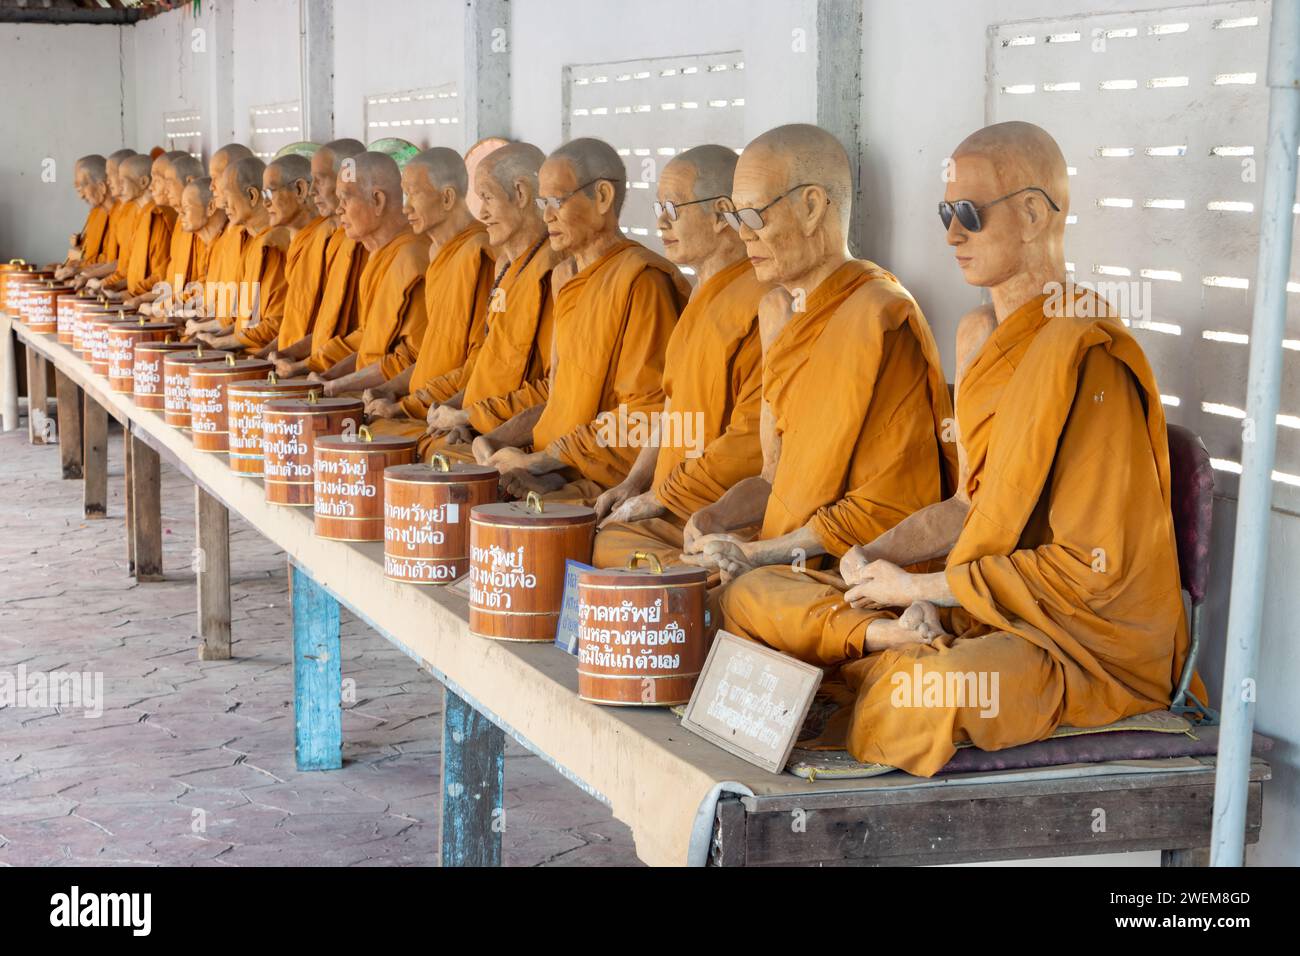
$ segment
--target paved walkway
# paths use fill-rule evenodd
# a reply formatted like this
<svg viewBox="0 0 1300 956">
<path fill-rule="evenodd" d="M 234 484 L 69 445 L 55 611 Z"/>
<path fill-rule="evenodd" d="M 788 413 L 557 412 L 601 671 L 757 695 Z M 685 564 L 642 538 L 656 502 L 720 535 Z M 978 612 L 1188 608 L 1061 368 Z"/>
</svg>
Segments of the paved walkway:
<svg viewBox="0 0 1300 956">
<path fill-rule="evenodd" d="M 194 580 L 189 568 L 193 537 L 193 485 L 163 463 L 164 582 L 136 585 L 127 573 L 123 528 L 121 432 L 111 431 L 109 519 L 82 521 L 80 481 L 61 481 L 57 446 L 28 446 L 25 425 L 0 438 L 0 682 L 60 670 L 102 675 L 102 716 L 90 717 L 84 709 L 0 705 L 0 865 L 436 865 L 442 688 L 401 653 L 343 611 L 344 768 L 334 772 L 298 773 L 294 767 L 291 644 L 284 555 L 236 516 L 231 516 L 234 660 L 204 663 L 197 659 Z M 630 833 L 609 811 L 517 745 L 507 743 L 504 851 L 506 865 L 636 865 Z"/>
</svg>

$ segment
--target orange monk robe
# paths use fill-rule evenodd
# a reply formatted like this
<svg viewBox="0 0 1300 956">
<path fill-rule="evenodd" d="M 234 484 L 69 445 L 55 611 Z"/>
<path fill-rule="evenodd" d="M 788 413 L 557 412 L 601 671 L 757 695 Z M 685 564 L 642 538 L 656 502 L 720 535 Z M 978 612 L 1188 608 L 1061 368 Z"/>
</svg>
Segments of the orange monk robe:
<svg viewBox="0 0 1300 956">
<path fill-rule="evenodd" d="M 623 480 L 640 450 L 633 431 L 662 409 L 664 355 L 677 318 L 689 295 L 690 287 L 672 263 L 637 243 L 626 239 L 570 279 L 556 294 L 553 378 L 545 408 L 533 428 L 533 447 L 564 463 L 569 486 L 554 493 L 554 497 L 589 500 Z"/>
<path fill-rule="evenodd" d="M 348 335 L 349 343 L 355 340 L 356 371 L 378 364 L 385 381 L 400 373 L 412 363 L 426 328 L 426 317 L 423 289 L 428 258 L 429 240 L 424 236 L 405 231 L 371 255 L 359 280 L 359 327 Z"/>
<path fill-rule="evenodd" d="M 242 267 L 243 254 L 250 237 L 245 228 L 231 223 L 213 240 L 208 256 L 208 264 L 203 280 L 206 317 L 221 319 L 223 323 L 232 323 L 238 310 L 239 298 L 239 285 Z"/>
<path fill-rule="evenodd" d="M 858 760 L 885 763 L 927 777 L 942 768 L 963 742 L 994 751 L 1045 738 L 1061 725 L 1092 727 L 1168 706 L 1186 656 L 1187 638 L 1172 517 L 1166 425 L 1155 379 L 1139 346 L 1116 320 L 1047 316 L 1042 295 L 1001 322 L 962 379 L 957 416 L 967 460 L 971 507 L 946 567 L 947 582 L 961 606 L 944 614 L 952 638 L 862 656 L 866 623 L 885 612 L 852 610 L 835 587 L 798 594 L 766 569 L 743 576 L 723 599 L 728 625 L 824 666 L 849 661 L 842 673 L 858 696 L 846 726 L 848 749 Z M 778 587 L 762 608 L 742 593 Z M 971 695 L 964 700 L 952 690 L 959 682 Z"/>
<path fill-rule="evenodd" d="M 529 254 L 511 263 L 498 282 L 500 309 L 493 305 L 490 309 L 484 342 L 465 384 L 461 407 L 468 413 L 470 426 L 480 433 L 491 431 L 527 408 L 545 401 L 549 380 L 554 313 L 554 305 L 551 293 L 551 272 L 564 257 L 554 251 L 544 238 Z"/>
<path fill-rule="evenodd" d="M 241 262 L 240 281 L 240 306 L 234 333 L 245 350 L 258 350 L 276 339 L 283 318 L 287 288 L 285 273 L 286 251 L 291 241 L 286 228 L 269 226 L 252 237 L 245 247 Z"/>
<path fill-rule="evenodd" d="M 326 276 L 321 301 L 311 325 L 312 341 L 308 365 L 313 372 L 322 373 L 356 351 L 347 338 L 359 327 L 360 304 L 359 300 L 360 278 L 368 261 L 369 254 L 363 246 L 347 237 L 341 226 L 330 237 L 326 251 Z"/>
<path fill-rule="evenodd" d="M 104 241 L 102 262 L 113 262 L 122 256 L 139 208 L 134 202 L 116 201 L 109 213 L 108 226 Z"/>
<path fill-rule="evenodd" d="M 80 262 L 83 266 L 97 264 L 104 261 L 103 255 L 108 238 L 110 213 L 101 206 L 95 206 L 89 212 L 81 233 L 80 247 L 81 251 Z"/>
<path fill-rule="evenodd" d="M 132 236 L 131 246 L 125 273 L 127 295 L 135 296 L 149 293 L 161 282 L 165 281 L 165 274 L 169 259 L 171 237 L 178 215 L 173 209 L 151 203 L 138 215 Z"/>
<path fill-rule="evenodd" d="M 283 317 L 278 333 L 277 348 L 282 350 L 305 337 L 311 330 L 312 321 L 320 304 L 325 285 L 327 248 L 333 231 L 326 217 L 317 217 L 296 233 L 289 245 L 285 260 L 285 274 L 287 286 Z"/>
<path fill-rule="evenodd" d="M 472 372 L 474 360 L 482 346 L 493 288 L 496 263 L 483 224 L 476 222 L 440 248 L 426 271 L 424 298 L 428 324 L 416 358 L 407 396 L 400 401 L 405 414 L 423 425 L 431 405 L 445 402 L 461 390 L 467 366 Z"/>
<path fill-rule="evenodd" d="M 762 400 L 762 348 L 758 322 L 759 302 L 772 286 L 758 280 L 747 258 L 720 271 L 695 292 L 680 318 L 668 344 L 663 382 L 670 410 L 662 426 L 651 492 L 671 513 L 665 517 L 608 525 L 597 534 L 593 563 L 600 567 L 621 566 L 634 551 L 652 552 L 663 563 L 680 563 L 685 522 L 697 511 L 717 501 L 733 485 L 762 471 L 762 452 L 759 426 Z"/>
<path fill-rule="evenodd" d="M 147 257 L 149 253 L 149 239 L 152 233 L 151 227 L 151 213 L 156 207 L 152 200 L 147 200 L 143 207 L 133 201 L 128 204 L 118 224 L 118 247 L 114 272 L 104 279 L 104 285 L 125 285 L 128 281 L 127 273 L 131 266 L 132 258 L 137 255 L 137 249 L 143 255 Z"/>
</svg>

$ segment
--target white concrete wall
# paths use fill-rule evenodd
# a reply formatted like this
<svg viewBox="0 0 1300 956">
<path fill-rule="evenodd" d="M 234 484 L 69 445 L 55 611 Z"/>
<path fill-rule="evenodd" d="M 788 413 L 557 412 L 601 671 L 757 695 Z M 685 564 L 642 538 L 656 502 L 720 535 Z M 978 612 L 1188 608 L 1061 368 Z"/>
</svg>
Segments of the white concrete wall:
<svg viewBox="0 0 1300 956">
<path fill-rule="evenodd" d="M 119 46 L 124 30 L 116 26 L 0 24 L 0 130 L 4 131 L 0 160 L 0 261 L 18 257 L 39 261 L 61 260 L 66 253 L 69 234 L 80 229 L 88 210 L 73 192 L 74 162 L 79 156 L 95 152 L 106 154 L 122 147 L 126 136 L 122 111 L 122 59 Z M 53 182 L 44 180 L 45 160 L 53 160 Z"/>
<path fill-rule="evenodd" d="M 130 123 L 130 147 L 146 152 L 156 146 L 171 148 L 165 136 L 164 114 L 171 112 L 194 109 L 210 119 L 210 83 L 208 59 L 214 53 L 207 43 L 215 41 L 212 6 L 206 5 L 202 16 L 196 19 L 188 11 L 151 18 L 125 30 L 129 80 L 125 105 Z M 211 143 L 203 142 L 205 157 L 214 148 Z M 193 35 L 195 29 L 205 32 L 200 38 Z"/>
<path fill-rule="evenodd" d="M 334 78 L 335 136 L 371 141 L 364 124 L 364 100 L 367 95 L 434 87 L 453 81 L 463 89 L 464 2 L 452 0 L 334 0 L 335 74 Z"/>
<path fill-rule="evenodd" d="M 742 50 L 746 64 L 745 127 L 750 137 L 781 123 L 814 121 L 816 114 L 816 6 L 814 0 L 662 0 L 653 4 L 613 2 L 606 0 L 519 0 L 511 4 L 512 122 L 514 138 L 529 141 L 548 151 L 560 145 L 562 124 L 562 69 L 565 65 L 734 50 Z M 803 45 L 795 43 L 795 30 L 802 30 Z"/>
<path fill-rule="evenodd" d="M 295 0 L 235 0 L 233 30 L 234 44 L 232 105 L 235 141 L 248 143 L 250 138 L 250 108 L 257 105 L 299 100 L 301 96 L 300 43 L 298 4 Z"/>
</svg>

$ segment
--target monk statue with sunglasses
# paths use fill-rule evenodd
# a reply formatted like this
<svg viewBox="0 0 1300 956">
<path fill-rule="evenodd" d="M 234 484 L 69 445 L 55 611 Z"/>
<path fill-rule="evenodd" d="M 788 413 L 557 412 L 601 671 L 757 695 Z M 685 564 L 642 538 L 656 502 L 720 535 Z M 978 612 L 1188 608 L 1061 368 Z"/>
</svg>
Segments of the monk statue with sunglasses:
<svg viewBox="0 0 1300 956">
<path fill-rule="evenodd" d="M 636 552 L 653 554 L 662 564 L 681 563 L 685 524 L 697 510 L 712 504 L 734 484 L 761 472 L 760 426 L 762 355 L 758 321 L 759 303 L 773 286 L 757 277 L 738 233 L 727 223 L 737 154 L 723 145 L 705 145 L 688 150 L 670 161 L 660 174 L 655 212 L 667 259 L 694 270 L 697 284 L 668 344 L 663 372 L 664 410 L 656 440 L 642 449 L 626 479 L 600 496 L 595 505 L 600 523 L 593 562 L 600 567 L 622 566 Z"/>
<path fill-rule="evenodd" d="M 625 479 L 641 449 L 632 439 L 645 429 L 619 426 L 645 422 L 662 410 L 664 357 L 670 335 L 691 288 L 672 263 L 622 235 L 618 223 L 628 174 L 616 150 L 604 141 L 581 138 L 554 150 L 540 169 L 538 203 L 553 251 L 573 261 L 553 270 L 554 326 L 550 377 L 545 401 L 525 410 L 491 432 L 473 439 L 475 459 L 500 469 L 504 494 L 522 498 L 532 491 L 559 499 L 589 503 Z"/>
<path fill-rule="evenodd" d="M 748 146 L 738 161 L 728 219 L 738 230 L 758 279 L 777 284 L 759 305 L 763 355 L 761 421 L 762 473 L 736 483 L 715 502 L 697 510 L 684 527 L 685 561 L 718 571 L 724 583 L 743 584 L 733 604 L 794 613 L 810 588 L 833 587 L 839 577 L 818 570 L 864 540 L 871 540 L 912 512 L 943 499 L 955 477 L 955 449 L 942 438 L 951 407 L 935 341 L 920 308 L 899 281 L 878 265 L 852 257 L 847 247 L 853 181 L 846 152 L 832 135 L 812 125 L 791 125 L 768 131 Z M 898 625 L 898 639 L 916 640 L 914 629 Z M 806 657 L 812 648 L 788 647 Z"/>
<path fill-rule="evenodd" d="M 830 729 L 856 758 L 930 776 L 946 765 L 960 743 L 996 750 L 1046 738 L 1062 725 L 1092 728 L 1168 706 L 1186 655 L 1187 639 L 1172 518 L 1166 425 L 1154 376 L 1138 344 L 1103 300 L 1068 281 L 1063 247 L 1069 202 L 1066 161 L 1054 140 L 1036 125 L 1015 122 L 994 125 L 969 136 L 953 154 L 955 174 L 939 212 L 959 268 L 968 283 L 989 290 L 992 306 L 965 316 L 958 328 L 957 424 L 960 443 L 960 479 L 952 497 L 916 512 L 843 556 L 840 566 L 845 585 L 786 591 L 787 602 L 768 598 L 775 584 L 766 571 L 746 576 L 722 599 L 728 627 L 822 665 L 839 667 L 850 701 Z M 913 707 L 911 686 L 992 689 L 992 695 L 950 693 Z M 912 643 L 896 641 L 900 620 L 931 618 L 937 608 L 942 630 L 935 634 L 923 620 Z M 935 558 L 946 558 L 940 571 L 918 569 Z"/>
</svg>

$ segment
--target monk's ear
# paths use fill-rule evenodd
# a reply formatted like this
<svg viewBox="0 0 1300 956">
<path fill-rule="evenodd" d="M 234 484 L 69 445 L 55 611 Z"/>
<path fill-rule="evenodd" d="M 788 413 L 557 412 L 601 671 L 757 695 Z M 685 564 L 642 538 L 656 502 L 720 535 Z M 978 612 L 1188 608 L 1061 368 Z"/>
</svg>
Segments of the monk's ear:
<svg viewBox="0 0 1300 956">
<path fill-rule="evenodd" d="M 612 182 L 602 179 L 597 182 L 595 186 L 595 197 L 597 209 L 602 215 L 612 209 L 615 199 L 615 188 Z"/>
<path fill-rule="evenodd" d="M 712 225 L 715 235 L 719 235 L 727 231 L 731 228 L 727 223 L 723 215 L 724 212 L 728 211 L 732 208 L 729 200 L 725 198 L 714 199 L 711 205 L 710 209 L 713 214 L 714 218 Z"/>
<path fill-rule="evenodd" d="M 1029 191 L 1022 195 L 1020 204 L 1022 217 L 1022 236 L 1027 241 L 1033 240 L 1047 229 L 1052 211 L 1041 195 L 1033 191 Z"/>
<path fill-rule="evenodd" d="M 811 236 L 819 229 L 829 211 L 830 206 L 828 194 L 822 186 L 816 184 L 802 188 L 793 199 L 795 207 L 804 223 L 803 229 L 805 236 Z"/>
<path fill-rule="evenodd" d="M 531 200 L 528 187 L 525 180 L 521 178 L 515 180 L 513 184 L 512 194 L 512 198 L 515 205 L 521 208 L 526 208 Z"/>
</svg>

